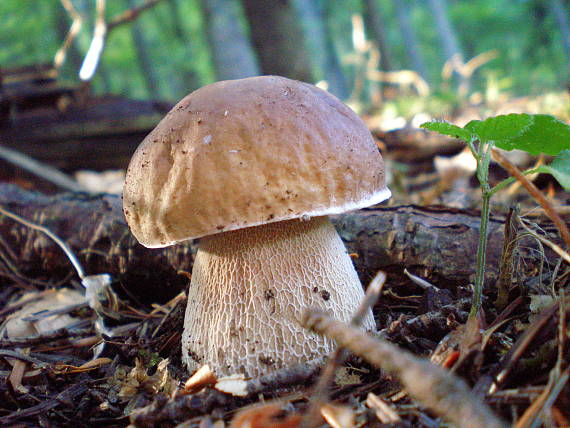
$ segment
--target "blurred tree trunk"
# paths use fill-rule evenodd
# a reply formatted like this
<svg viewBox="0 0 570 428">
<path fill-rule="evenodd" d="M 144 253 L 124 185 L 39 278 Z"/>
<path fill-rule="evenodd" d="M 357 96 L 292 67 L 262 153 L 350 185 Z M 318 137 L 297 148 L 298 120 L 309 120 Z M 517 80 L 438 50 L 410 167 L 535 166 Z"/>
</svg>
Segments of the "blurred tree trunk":
<svg viewBox="0 0 570 428">
<path fill-rule="evenodd" d="M 405 46 L 406 51 L 411 61 L 412 68 L 422 76 L 425 81 L 429 82 L 428 73 L 420 51 L 419 45 L 416 34 L 409 17 L 409 5 L 407 1 L 403 0 L 394 0 L 394 3 L 396 10 L 398 22 Z"/>
<path fill-rule="evenodd" d="M 154 65 L 151 57 L 149 44 L 146 37 L 142 23 L 140 19 L 136 19 L 131 26 L 131 31 L 135 52 L 143 79 L 145 85 L 150 98 L 155 99 L 160 98 L 160 89 L 159 78 L 156 73 L 156 69 Z M 129 0 L 128 5 L 131 8 L 137 7 L 140 4 L 135 0 Z"/>
<path fill-rule="evenodd" d="M 182 26 L 179 19 L 183 16 L 180 11 L 179 7 L 178 0 L 167 0 L 167 9 L 170 16 L 170 20 L 172 24 L 171 29 L 177 39 L 181 40 L 185 40 L 185 35 Z"/>
<path fill-rule="evenodd" d="M 315 82 L 309 54 L 305 46 L 301 23 L 291 0 L 242 0 L 247 17 L 249 22 L 252 40 L 259 58 L 263 74 L 270 74 L 279 75 L 307 82 Z"/>
<path fill-rule="evenodd" d="M 570 25 L 568 17 L 569 16 L 564 4 L 561 0 L 550 0 L 549 5 L 552 12 L 555 17 L 558 27 L 560 31 L 565 52 L 567 58 L 570 62 Z"/>
<path fill-rule="evenodd" d="M 217 79 L 223 80 L 243 78 L 260 74 L 258 63 L 243 26 L 243 15 L 239 0 L 201 0 L 202 8 L 205 16 L 207 35 L 211 50 Z"/>
<path fill-rule="evenodd" d="M 389 71 L 393 69 L 391 61 L 391 54 L 385 31 L 385 25 L 384 20 L 378 6 L 378 3 L 374 0 L 363 0 L 363 15 L 365 26 L 370 38 L 376 45 L 380 52 L 380 68 L 384 71 Z"/>
<path fill-rule="evenodd" d="M 188 68 L 182 71 L 180 80 L 181 80 L 180 88 L 183 93 L 187 93 L 201 87 L 198 75 L 193 66 L 192 43 L 186 35 L 180 20 L 184 18 L 184 14 L 180 11 L 179 4 L 179 0 L 167 0 L 167 9 L 172 25 L 171 30 L 178 42 L 184 46 L 186 54 L 185 61 L 188 65 Z"/>
<path fill-rule="evenodd" d="M 454 31 L 448 18 L 447 8 L 445 0 L 429 0 L 428 3 L 430 9 L 435 19 L 436 27 L 439 37 L 441 41 L 445 56 L 447 61 L 455 55 L 458 55 L 460 59 L 463 59 L 463 54 L 459 46 L 455 31 Z"/>
<path fill-rule="evenodd" d="M 348 87 L 346 75 L 343 70 L 341 62 L 334 43 L 333 34 L 326 15 L 324 16 L 326 25 L 325 29 L 326 45 L 325 49 L 327 50 L 328 54 L 327 58 L 329 59 L 328 65 L 329 71 L 333 77 L 331 77 L 331 82 L 335 82 L 329 88 L 336 96 L 342 99 L 348 98 L 349 94 L 349 87 Z"/>
<path fill-rule="evenodd" d="M 346 98 L 348 95 L 345 78 L 333 43 L 331 35 L 326 24 L 325 15 L 321 1 L 316 0 L 295 0 L 294 5 L 302 25 L 307 45 L 314 62 L 313 68 L 317 69 L 315 73 L 315 80 L 325 80 L 328 85 L 328 91 L 340 98 Z"/>
</svg>

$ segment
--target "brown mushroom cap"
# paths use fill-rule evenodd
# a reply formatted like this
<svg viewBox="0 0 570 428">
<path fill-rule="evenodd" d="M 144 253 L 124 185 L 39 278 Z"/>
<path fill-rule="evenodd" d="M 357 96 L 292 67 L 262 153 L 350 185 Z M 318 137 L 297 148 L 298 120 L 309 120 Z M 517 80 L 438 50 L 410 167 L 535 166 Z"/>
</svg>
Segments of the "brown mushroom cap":
<svg viewBox="0 0 570 428">
<path fill-rule="evenodd" d="M 383 160 L 366 126 L 356 114 L 332 95 L 311 85 L 277 76 L 264 76 L 215 83 L 197 90 L 181 100 L 143 141 L 133 156 L 128 169 L 124 191 L 125 216 L 135 237 L 146 247 L 163 247 L 185 240 L 221 232 L 306 216 L 321 216 L 357 209 L 383 201 L 391 195 L 385 184 Z"/>
</svg>

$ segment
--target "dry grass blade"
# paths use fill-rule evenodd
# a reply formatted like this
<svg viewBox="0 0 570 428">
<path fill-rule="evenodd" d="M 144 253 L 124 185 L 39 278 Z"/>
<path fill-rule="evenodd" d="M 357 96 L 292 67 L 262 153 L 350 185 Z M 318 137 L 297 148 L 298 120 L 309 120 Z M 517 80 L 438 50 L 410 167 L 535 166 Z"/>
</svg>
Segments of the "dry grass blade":
<svg viewBox="0 0 570 428">
<path fill-rule="evenodd" d="M 513 282 L 513 276 L 515 268 L 515 256 L 518 245 L 518 233 L 516 225 L 519 214 L 519 209 L 515 207 L 510 209 L 505 221 L 504 234 L 504 241 L 499 274 L 499 278 L 497 282 L 497 296 L 495 304 L 498 309 L 504 309 L 508 304 L 510 288 Z"/>
<path fill-rule="evenodd" d="M 84 271 L 81 265 L 75 256 L 65 242 L 47 228 L 41 225 L 36 224 L 25 219 L 1 207 L 0 208 L 0 214 L 4 215 L 34 230 L 39 231 L 45 234 L 53 240 L 62 249 L 73 265 L 77 272 L 78 275 L 82 280 L 85 276 Z"/>
<path fill-rule="evenodd" d="M 537 334 L 544 329 L 547 324 L 559 309 L 559 302 L 557 302 L 542 312 L 533 323 L 519 338 L 505 357 L 503 361 L 503 366 L 501 370 L 495 378 L 495 381 L 489 391 L 492 395 L 501 385 L 505 383 L 511 371 L 522 356 Z"/>
<path fill-rule="evenodd" d="M 561 257 L 565 261 L 570 264 L 570 254 L 564 250 L 559 246 L 551 241 L 538 234 L 534 231 L 529 228 L 525 222 L 521 219 L 518 219 L 520 223 L 527 233 L 528 233 L 536 239 L 549 247 Z"/>
<path fill-rule="evenodd" d="M 570 376 L 570 368 L 563 369 L 565 359 L 566 331 L 566 309 L 564 293 L 562 289 L 558 306 L 559 311 L 558 354 L 558 359 L 556 364 L 550 373 L 548 383 L 542 392 L 532 403 L 526 410 L 515 426 L 517 428 L 530 428 L 536 426 L 539 418 L 547 425 L 555 426 L 551 423 L 547 422 L 552 419 L 552 408 L 568 381 Z"/>
<path fill-rule="evenodd" d="M 1 207 L 0 208 L 0 214 L 18 222 L 34 230 L 44 233 L 58 245 L 70 261 L 75 269 L 82 283 L 86 290 L 86 295 L 89 305 L 98 312 L 102 311 L 101 301 L 105 292 L 109 300 L 115 307 L 118 306 L 118 299 L 110 287 L 112 277 L 108 274 L 90 275 L 86 275 L 82 265 L 67 244 L 48 228 L 29 221 Z"/>
<path fill-rule="evenodd" d="M 378 367 L 382 368 L 396 375 L 411 396 L 450 422 L 459 426 L 468 426 L 472 428 L 503 428 L 507 425 L 492 413 L 487 405 L 474 396 L 468 386 L 461 380 L 442 368 L 435 365 L 424 359 L 420 359 L 390 343 L 374 338 L 358 329 L 332 319 L 322 312 L 315 310 L 307 310 L 302 323 L 305 327 L 335 340 L 339 346 L 345 347 Z"/>
<path fill-rule="evenodd" d="M 511 175 L 517 179 L 528 192 L 541 206 L 550 219 L 551 219 L 558 229 L 562 238 L 568 247 L 570 248 L 570 232 L 566 224 L 561 218 L 552 205 L 546 198 L 542 192 L 513 164 L 496 150 L 492 150 L 493 159 L 498 163 Z"/>
</svg>

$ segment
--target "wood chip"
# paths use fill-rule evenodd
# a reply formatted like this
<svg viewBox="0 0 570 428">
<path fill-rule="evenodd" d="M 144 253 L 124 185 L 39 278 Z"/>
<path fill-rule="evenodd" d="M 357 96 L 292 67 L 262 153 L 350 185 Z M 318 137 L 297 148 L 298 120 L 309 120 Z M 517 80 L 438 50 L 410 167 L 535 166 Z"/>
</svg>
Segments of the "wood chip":
<svg viewBox="0 0 570 428">
<path fill-rule="evenodd" d="M 353 428 L 355 424 L 355 417 L 352 409 L 346 406 L 336 405 L 330 403 L 326 403 L 321 408 L 321 415 L 329 425 L 334 428 Z"/>
<path fill-rule="evenodd" d="M 244 397 L 248 394 L 247 387 L 247 382 L 243 374 L 237 374 L 218 379 L 217 383 L 215 384 L 215 388 L 220 391 L 230 394 L 234 396 Z"/>
<path fill-rule="evenodd" d="M 193 374 L 186 382 L 183 388 L 182 392 L 186 394 L 192 394 L 197 392 L 210 385 L 216 384 L 217 378 L 208 365 L 204 365 Z"/>
<path fill-rule="evenodd" d="M 402 422 L 400 416 L 393 410 L 391 406 L 375 394 L 371 392 L 367 395 L 366 404 L 367 406 L 374 411 L 379 421 L 385 424 Z"/>
</svg>

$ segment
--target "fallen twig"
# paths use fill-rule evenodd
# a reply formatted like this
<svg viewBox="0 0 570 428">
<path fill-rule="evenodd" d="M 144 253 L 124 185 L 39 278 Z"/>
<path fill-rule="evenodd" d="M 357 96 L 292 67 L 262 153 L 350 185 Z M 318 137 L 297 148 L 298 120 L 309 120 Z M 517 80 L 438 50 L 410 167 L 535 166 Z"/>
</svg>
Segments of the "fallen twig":
<svg viewBox="0 0 570 428">
<path fill-rule="evenodd" d="M 0 339 L 0 348 L 21 347 L 27 347 L 51 342 L 64 339 L 89 337 L 93 335 L 93 328 L 88 328 L 73 330 L 66 328 L 62 328 L 60 329 L 54 330 L 48 334 L 44 334 L 36 336 L 26 337 L 19 337 L 16 339 Z"/>
<path fill-rule="evenodd" d="M 7 358 L 12 358 L 34 364 L 35 365 L 40 368 L 49 366 L 48 364 L 36 358 L 30 356 L 21 352 L 10 350 L 6 350 L 0 349 L 0 357 Z"/>
<path fill-rule="evenodd" d="M 72 20 L 72 23 L 63 43 L 56 53 L 54 59 L 54 67 L 58 70 L 64 63 L 66 58 L 67 52 L 73 41 L 75 39 L 81 28 L 83 19 L 80 13 L 75 9 L 71 0 L 60 0 L 62 5 Z"/>
<path fill-rule="evenodd" d="M 66 405 L 69 403 L 78 402 L 78 397 L 85 393 L 89 387 L 87 383 L 83 382 L 80 382 L 64 390 L 52 399 L 43 401 L 35 406 L 18 410 L 0 418 L 0 425 L 7 426 L 20 419 L 37 415 L 62 405 Z"/>
<path fill-rule="evenodd" d="M 15 150 L 9 149 L 0 145 L 0 158 L 9 163 L 14 165 L 57 186 L 69 191 L 78 192 L 83 192 L 87 190 L 74 180 L 59 170 L 49 165 L 40 162 L 26 155 Z"/>
<path fill-rule="evenodd" d="M 85 57 L 79 73 L 80 78 L 84 81 L 90 81 L 94 75 L 105 47 L 109 32 L 116 27 L 134 20 L 144 11 L 158 4 L 162 0 L 146 0 L 142 5 L 125 11 L 115 17 L 108 23 L 105 18 L 106 0 L 97 0 L 96 5 L 96 12 L 97 12 L 93 37 L 88 51 Z"/>
<path fill-rule="evenodd" d="M 307 310 L 301 324 L 311 330 L 335 340 L 339 346 L 345 347 L 373 364 L 390 372 L 398 377 L 409 394 L 420 402 L 451 422 L 459 426 L 468 426 L 474 428 L 506 427 L 505 423 L 500 420 L 483 402 L 478 400 L 464 382 L 447 371 L 392 344 L 382 340 L 374 338 L 358 329 L 332 319 L 322 312 L 317 310 Z"/>
<path fill-rule="evenodd" d="M 155 398 L 153 403 L 143 408 L 137 409 L 131 414 L 130 419 L 132 425 L 140 428 L 157 426 L 166 422 L 172 423 L 207 414 L 217 407 L 223 407 L 227 410 L 234 409 L 255 398 L 260 394 L 272 393 L 281 388 L 288 388 L 309 382 L 320 369 L 317 364 L 300 364 L 276 371 L 265 376 L 247 381 L 245 387 L 247 394 L 244 398 L 240 398 L 212 389 L 206 390 L 198 394 L 178 394 L 170 398 L 163 395 Z"/>
<path fill-rule="evenodd" d="M 308 410 L 301 423 L 301 428 L 310 428 L 321 424 L 320 409 L 326 402 L 328 398 L 328 391 L 333 381 L 337 368 L 344 362 L 348 355 L 346 350 L 339 346 L 330 356 L 327 363 L 322 372 L 311 399 Z M 351 320 L 351 324 L 355 327 L 359 326 L 370 309 L 376 303 L 384 285 L 386 280 L 386 275 L 383 271 L 379 271 L 370 283 L 364 298 Z"/>
</svg>

